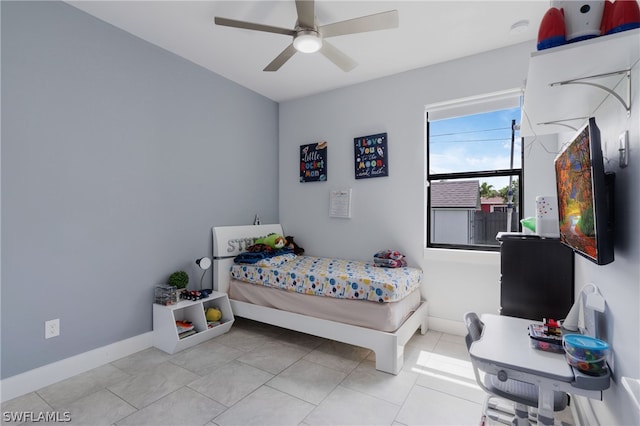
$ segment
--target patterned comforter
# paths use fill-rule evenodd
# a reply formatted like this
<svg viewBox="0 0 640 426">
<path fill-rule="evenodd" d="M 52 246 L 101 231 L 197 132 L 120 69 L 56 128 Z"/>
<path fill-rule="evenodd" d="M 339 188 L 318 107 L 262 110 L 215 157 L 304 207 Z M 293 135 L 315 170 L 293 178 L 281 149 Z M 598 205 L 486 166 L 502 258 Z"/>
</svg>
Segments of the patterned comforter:
<svg viewBox="0 0 640 426">
<path fill-rule="evenodd" d="M 234 279 L 260 285 L 306 294 L 346 299 L 357 299 L 378 302 L 392 302 L 400 300 L 420 286 L 422 279 L 422 270 L 410 267 L 390 268 L 377 267 L 372 263 L 341 259 L 324 258 L 309 256 L 298 256 L 282 261 L 276 261 L 268 265 L 234 264 L 231 268 L 231 275 Z"/>
</svg>

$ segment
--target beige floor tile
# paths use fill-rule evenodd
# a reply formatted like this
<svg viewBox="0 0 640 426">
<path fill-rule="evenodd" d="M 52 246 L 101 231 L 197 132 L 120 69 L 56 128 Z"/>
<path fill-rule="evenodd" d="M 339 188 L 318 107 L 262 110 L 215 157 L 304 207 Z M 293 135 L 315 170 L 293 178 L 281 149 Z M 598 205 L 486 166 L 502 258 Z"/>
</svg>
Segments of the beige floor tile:
<svg viewBox="0 0 640 426">
<path fill-rule="evenodd" d="M 107 364 L 46 387 L 36 391 L 46 402 L 54 408 L 61 408 L 80 398 L 126 379 L 131 376 L 112 365 Z"/>
<path fill-rule="evenodd" d="M 237 361 L 256 367 L 273 374 L 278 374 L 307 354 L 309 351 L 302 350 L 290 345 L 284 344 L 276 341 L 272 341 L 266 343 L 252 351 L 245 354 L 237 358 Z"/>
<path fill-rule="evenodd" d="M 237 361 L 233 361 L 207 375 L 200 378 L 190 383 L 189 387 L 208 397 L 213 399 L 228 407 L 231 406 L 261 386 L 273 377 L 273 375 L 260 369 L 241 363 Z"/>
<path fill-rule="evenodd" d="M 369 355 L 371 351 L 367 349 L 334 341 L 326 341 L 304 357 L 304 359 L 341 371 L 345 373 L 349 373 L 363 360 Z"/>
<path fill-rule="evenodd" d="M 119 426 L 129 425 L 180 426 L 200 426 L 205 424 L 226 410 L 226 407 L 189 388 L 184 387 L 147 406 L 122 420 L 116 423 Z"/>
<path fill-rule="evenodd" d="M 400 406 L 391 403 L 371 396 L 366 394 L 339 386 L 303 420 L 310 425 L 390 425 L 398 413 Z"/>
<path fill-rule="evenodd" d="M 145 370 L 154 368 L 155 366 L 163 363 L 169 360 L 173 356 L 153 347 L 138 352 L 129 356 L 122 358 L 111 363 L 114 366 L 130 374 L 137 374 Z"/>
<path fill-rule="evenodd" d="M 365 393 L 392 403 L 398 405 L 402 404 L 411 390 L 419 375 L 415 373 L 402 370 L 397 376 L 376 370 L 373 363 L 367 362 L 363 362 L 345 378 L 341 385 L 347 388 Z"/>
<path fill-rule="evenodd" d="M 269 381 L 267 385 L 274 388 L 306 401 L 317 405 L 344 379 L 346 375 L 339 371 L 302 359 L 297 362 Z"/>
<path fill-rule="evenodd" d="M 108 386 L 108 389 L 138 409 L 144 407 L 173 392 L 198 378 L 195 374 L 185 369 L 175 365 L 169 362 L 165 362 L 150 369 L 145 369 L 142 373 L 134 375 L 114 385 Z"/>
<path fill-rule="evenodd" d="M 127 403 L 112 393 L 105 389 L 81 399 L 73 403 L 69 407 L 69 411 L 72 420 L 70 424 L 83 426 L 88 425 L 110 425 L 127 416 L 136 411 L 136 408 Z"/>
<path fill-rule="evenodd" d="M 457 426 L 470 425 L 477 426 L 480 422 L 482 408 L 481 404 L 479 404 L 455 397 L 430 389 L 419 386 L 415 386 L 410 393 L 395 420 L 401 424 L 410 425 L 453 425 Z"/>
<path fill-rule="evenodd" d="M 297 425 L 302 422 L 306 415 L 313 410 L 314 405 L 308 403 L 267 386 L 263 386 L 214 419 L 215 424 L 222 426 L 233 425 L 262 425 L 267 426 L 271 425 L 278 426 Z"/>
<path fill-rule="evenodd" d="M 200 376 L 208 375 L 214 370 L 232 361 L 245 353 L 244 351 L 222 344 L 217 339 L 213 339 L 178 353 L 171 358 L 170 362 L 191 371 Z"/>
</svg>

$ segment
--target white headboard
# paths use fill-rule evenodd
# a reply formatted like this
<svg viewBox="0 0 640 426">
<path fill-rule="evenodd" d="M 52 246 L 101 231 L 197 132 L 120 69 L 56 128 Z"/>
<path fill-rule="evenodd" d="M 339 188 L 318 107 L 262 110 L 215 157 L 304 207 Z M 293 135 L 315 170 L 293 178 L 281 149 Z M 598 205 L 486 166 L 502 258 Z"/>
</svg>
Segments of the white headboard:
<svg viewBox="0 0 640 426">
<path fill-rule="evenodd" d="M 271 233 L 276 233 L 284 236 L 281 224 L 267 224 L 265 225 L 225 226 L 217 227 L 213 227 L 212 232 L 213 238 L 214 290 L 227 293 L 230 276 L 229 272 L 232 265 L 234 257 L 243 252 L 258 238 L 263 237 Z"/>
</svg>

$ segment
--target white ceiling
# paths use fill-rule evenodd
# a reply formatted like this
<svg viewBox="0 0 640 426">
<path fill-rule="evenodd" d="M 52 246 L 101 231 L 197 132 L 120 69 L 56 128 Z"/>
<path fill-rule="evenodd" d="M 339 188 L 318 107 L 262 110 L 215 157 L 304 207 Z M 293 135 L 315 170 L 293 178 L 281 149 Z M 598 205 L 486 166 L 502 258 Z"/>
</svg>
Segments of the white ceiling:
<svg viewBox="0 0 640 426">
<path fill-rule="evenodd" d="M 311 54 L 297 53 L 276 72 L 262 72 L 263 68 L 291 43 L 291 36 L 218 26 L 212 22 L 216 16 L 293 29 L 296 22 L 296 8 L 293 0 L 279 1 L 85 1 L 66 2 L 98 18 L 208 69 L 275 101 L 285 101 L 350 85 L 530 40 L 536 40 L 539 23 L 549 7 L 549 0 L 473 1 L 436 1 L 428 0 L 396 1 L 358 0 L 352 1 L 316 0 L 316 15 L 319 26 L 331 23 L 394 9 L 399 10 L 399 28 L 337 37 L 331 39 L 332 44 L 357 61 L 359 65 L 352 72 L 345 73 L 319 53 Z M 515 34 L 511 30 L 512 24 L 527 19 L 530 23 L 525 31 Z"/>
</svg>

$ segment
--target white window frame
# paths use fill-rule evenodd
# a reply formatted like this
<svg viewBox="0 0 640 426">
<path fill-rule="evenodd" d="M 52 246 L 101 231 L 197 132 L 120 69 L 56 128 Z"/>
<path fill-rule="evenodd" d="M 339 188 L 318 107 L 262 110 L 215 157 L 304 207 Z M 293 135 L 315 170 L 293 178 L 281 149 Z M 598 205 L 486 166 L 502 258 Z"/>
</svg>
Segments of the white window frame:
<svg viewBox="0 0 640 426">
<path fill-rule="evenodd" d="M 455 178 L 492 177 L 496 176 L 517 175 L 519 180 L 518 204 L 520 208 L 518 213 L 521 220 L 523 213 L 522 209 L 524 196 L 524 162 L 522 145 L 519 153 L 521 161 L 519 168 L 499 170 L 491 174 L 483 172 L 429 174 L 429 121 L 440 120 L 517 107 L 522 108 L 521 101 L 523 93 L 521 89 L 512 89 L 485 95 L 481 95 L 427 105 L 425 109 L 425 150 L 426 154 L 425 181 L 427 185 L 425 192 L 425 204 L 426 208 L 425 223 L 425 250 L 435 249 L 479 251 L 499 251 L 499 246 L 460 244 L 434 243 L 430 241 L 431 227 L 430 179 Z M 514 232 L 519 230 L 514 228 Z"/>
</svg>

